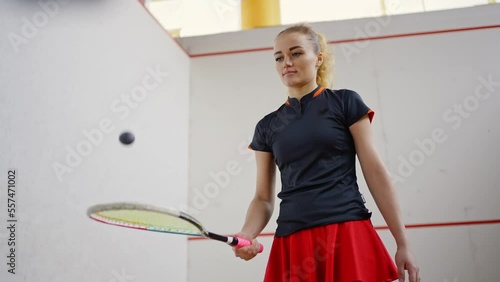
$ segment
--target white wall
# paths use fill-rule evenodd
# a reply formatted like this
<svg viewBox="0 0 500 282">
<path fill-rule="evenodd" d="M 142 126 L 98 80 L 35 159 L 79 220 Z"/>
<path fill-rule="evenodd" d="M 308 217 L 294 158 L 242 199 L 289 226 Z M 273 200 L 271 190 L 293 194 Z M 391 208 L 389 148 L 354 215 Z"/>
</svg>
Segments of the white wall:
<svg viewBox="0 0 500 282">
<path fill-rule="evenodd" d="M 58 1 L 44 9 L 35 1 L 0 1 L 0 168 L 5 188 L 9 169 L 16 169 L 17 228 L 16 233 L 16 275 L 9 274 L 5 262 L 0 271 L 0 281 L 258 281 L 262 278 L 272 237 L 260 237 L 266 251 L 249 263 L 235 259 L 230 248 L 209 240 L 186 241 L 186 237 L 121 229 L 96 223 L 86 218 L 85 209 L 95 203 L 130 200 L 186 208 L 205 222 L 208 228 L 221 233 L 238 232 L 255 184 L 255 168 L 252 152 L 246 149 L 256 123 L 262 116 L 278 107 L 287 97 L 273 69 L 272 54 L 269 50 L 212 56 L 194 56 L 205 53 L 263 47 L 269 48 L 280 27 L 209 36 L 181 39 L 182 43 L 192 56 L 191 61 L 136 1 Z M 373 125 L 381 155 L 395 178 L 406 224 L 498 219 L 500 152 L 495 148 L 500 139 L 495 111 L 500 106 L 499 87 L 495 85 L 490 96 L 479 102 L 460 125 L 444 119 L 442 114 L 465 101 L 470 102 L 482 76 L 500 82 L 500 70 L 498 66 L 499 28 L 403 37 L 359 43 L 336 44 L 336 88 L 347 87 L 358 91 L 377 113 Z M 408 232 L 425 281 L 484 282 L 498 281 L 500 277 L 496 264 L 499 258 L 498 224 L 412 229 Z M 491 6 L 385 18 L 321 23 L 314 25 L 331 40 L 339 40 L 499 24 L 500 6 Z M 414 142 L 430 138 L 437 127 L 447 136 L 408 176 L 399 168 L 420 150 Z M 126 106 L 120 99 L 141 87 L 148 76 L 148 67 L 167 73 L 138 103 Z M 85 150 L 84 145 L 91 141 L 83 132 L 95 132 L 104 120 L 113 128 Z M 138 137 L 133 146 L 125 147 L 117 143 L 118 134 L 128 128 Z M 360 182 L 377 226 L 384 225 L 361 177 Z M 0 252 L 3 258 L 8 255 L 8 230 L 2 226 L 0 233 Z M 0 220 L 7 227 L 7 192 L 2 188 Z M 396 249 L 388 231 L 381 229 L 380 234 L 392 254 Z M 67 152 L 79 148 L 85 155 L 80 162 Z M 53 167 L 57 163 L 68 166 L 69 172 L 56 174 Z M 275 228 L 276 211 L 265 232 L 272 233 Z M 128 116 L 111 105 L 129 108 Z"/>
<path fill-rule="evenodd" d="M 498 28 L 398 37 L 390 39 L 335 44 L 336 76 L 334 87 L 355 89 L 376 112 L 373 126 L 379 150 L 395 181 L 406 224 L 422 224 L 500 219 L 500 196 L 498 168 L 500 164 L 500 152 L 497 148 L 500 136 L 496 111 L 500 106 L 500 70 L 498 58 L 500 32 Z M 182 44 L 193 56 L 191 68 L 190 187 L 189 204 L 192 212 L 199 215 L 209 228 L 222 233 L 233 233 L 239 231 L 255 185 L 255 164 L 246 148 L 258 120 L 284 102 L 286 93 L 274 71 L 271 48 L 274 37 L 281 28 L 268 28 L 241 32 L 181 39 Z M 409 229 L 408 233 L 425 281 L 487 282 L 500 280 L 497 264 L 500 247 L 498 235 L 500 224 Z M 500 24 L 500 5 L 383 18 L 321 23 L 314 25 L 332 41 L 473 27 Z M 266 235 L 260 238 L 267 251 L 249 263 L 235 259 L 230 249 L 215 242 L 199 240 L 189 242 L 189 281 L 258 281 L 262 279 L 272 238 Z M 360 185 L 374 214 L 373 221 L 376 226 L 385 226 L 360 173 Z M 480 91 L 484 95 L 491 93 L 488 97 L 474 98 L 482 79 L 495 81 L 488 92 L 484 86 Z M 388 230 L 380 230 L 380 235 L 393 255 L 396 249 Z M 425 151 L 416 144 L 432 138 L 435 131 L 442 135 Z M 264 51 L 211 55 L 207 53 L 227 52 L 264 47 Z M 277 210 L 264 232 L 274 232 Z M 466 103 L 463 118 L 454 109 Z"/>
<path fill-rule="evenodd" d="M 0 1 L 0 8 L 0 140 L 0 222 L 0 252 L 1 256 L 0 281 L 104 281 L 186 281 L 187 241 L 186 237 L 124 229 L 97 223 L 86 217 L 86 209 L 92 204 L 119 201 L 135 201 L 161 205 L 181 206 L 187 199 L 189 84 L 189 58 L 137 1 L 108 0 L 104 1 L 43 1 L 48 4 L 42 7 L 38 1 Z M 16 218 L 16 275 L 8 273 L 7 258 L 10 233 L 7 229 L 7 172 L 10 168 L 16 170 Z M 136 134 L 136 142 L 127 148 L 117 141 L 121 130 L 130 130 Z M 57 163 L 69 170 L 58 174 L 53 167 Z M 69 156 L 72 149 L 78 151 L 81 158 Z M 103 134 L 99 125 L 104 122 L 109 130 Z M 131 103 L 121 101 L 122 94 L 131 98 Z M 85 135 L 85 131 L 92 132 L 90 138 Z"/>
</svg>

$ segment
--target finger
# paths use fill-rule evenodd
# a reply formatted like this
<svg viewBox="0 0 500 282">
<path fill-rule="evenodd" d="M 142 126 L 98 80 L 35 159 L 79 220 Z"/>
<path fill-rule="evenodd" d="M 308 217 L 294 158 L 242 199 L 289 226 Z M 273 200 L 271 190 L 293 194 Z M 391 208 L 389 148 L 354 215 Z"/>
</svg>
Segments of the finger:
<svg viewBox="0 0 500 282">
<path fill-rule="evenodd" d="M 398 272 L 399 282 L 404 282 L 405 280 L 405 273 L 404 264 L 399 264 L 398 267 Z"/>
<path fill-rule="evenodd" d="M 256 256 L 251 254 L 246 253 L 244 254 L 240 257 L 240 258 L 246 261 L 247 261 L 253 258 L 254 257 Z"/>
<path fill-rule="evenodd" d="M 418 267 L 416 267 L 412 266 L 409 271 L 409 278 L 410 282 L 419 282 L 419 271 Z"/>
<path fill-rule="evenodd" d="M 409 278 L 409 282 L 418 282 L 417 277 L 417 268 L 413 266 L 411 266 L 411 268 L 410 266 L 408 270 Z"/>
<path fill-rule="evenodd" d="M 254 255 L 257 255 L 259 253 L 260 249 L 260 243 L 255 239 L 253 239 L 252 242 L 252 250 Z"/>
<path fill-rule="evenodd" d="M 248 247 L 245 247 L 241 248 L 233 248 L 233 250 L 236 256 L 240 257 L 243 256 L 248 253 Z"/>
<path fill-rule="evenodd" d="M 241 257 L 242 255 L 242 254 L 239 250 L 235 249 L 234 248 L 234 253 L 236 257 Z"/>
<path fill-rule="evenodd" d="M 247 247 L 237 248 L 233 248 L 235 252 L 236 257 L 239 257 L 243 259 L 248 260 L 254 257 L 255 255 L 253 249 L 251 246 L 245 246 Z"/>
</svg>

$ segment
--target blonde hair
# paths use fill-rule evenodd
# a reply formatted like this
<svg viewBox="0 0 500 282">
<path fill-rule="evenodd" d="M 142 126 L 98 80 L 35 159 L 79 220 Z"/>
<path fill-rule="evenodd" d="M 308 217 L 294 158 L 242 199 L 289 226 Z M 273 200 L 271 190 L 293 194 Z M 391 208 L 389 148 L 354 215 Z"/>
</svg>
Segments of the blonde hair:
<svg viewBox="0 0 500 282">
<path fill-rule="evenodd" d="M 314 31 L 311 26 L 303 23 L 299 23 L 291 26 L 280 32 L 276 37 L 276 39 L 281 35 L 295 32 L 303 34 L 307 36 L 308 40 L 310 40 L 313 46 L 315 54 L 319 54 L 322 53 L 323 57 L 323 62 L 318 68 L 316 75 L 316 82 L 318 85 L 322 85 L 326 87 L 331 87 L 332 82 L 333 78 L 333 64 L 334 60 L 333 55 L 328 47 L 328 44 L 325 37 L 321 34 Z"/>
</svg>

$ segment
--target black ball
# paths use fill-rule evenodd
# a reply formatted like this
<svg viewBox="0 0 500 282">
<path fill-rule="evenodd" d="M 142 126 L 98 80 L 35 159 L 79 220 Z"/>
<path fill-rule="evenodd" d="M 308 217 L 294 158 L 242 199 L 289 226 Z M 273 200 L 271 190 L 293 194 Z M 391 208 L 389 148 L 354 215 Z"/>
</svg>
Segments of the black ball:
<svg viewBox="0 0 500 282">
<path fill-rule="evenodd" d="M 124 132 L 120 134 L 119 139 L 119 140 L 122 144 L 129 145 L 133 143 L 135 139 L 135 136 L 130 132 Z"/>
</svg>

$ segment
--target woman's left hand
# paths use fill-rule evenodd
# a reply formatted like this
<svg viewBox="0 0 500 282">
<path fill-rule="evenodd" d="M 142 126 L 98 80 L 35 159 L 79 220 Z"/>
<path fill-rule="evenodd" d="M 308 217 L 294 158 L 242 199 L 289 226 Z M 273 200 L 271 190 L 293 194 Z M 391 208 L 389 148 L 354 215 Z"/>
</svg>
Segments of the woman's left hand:
<svg viewBox="0 0 500 282">
<path fill-rule="evenodd" d="M 397 250 L 395 257 L 395 261 L 398 269 L 399 281 L 402 282 L 406 281 L 405 278 L 405 270 L 409 271 L 408 272 L 409 282 L 420 282 L 421 278 L 420 279 L 419 269 L 413 256 L 410 250 L 406 247 L 402 247 Z"/>
</svg>

